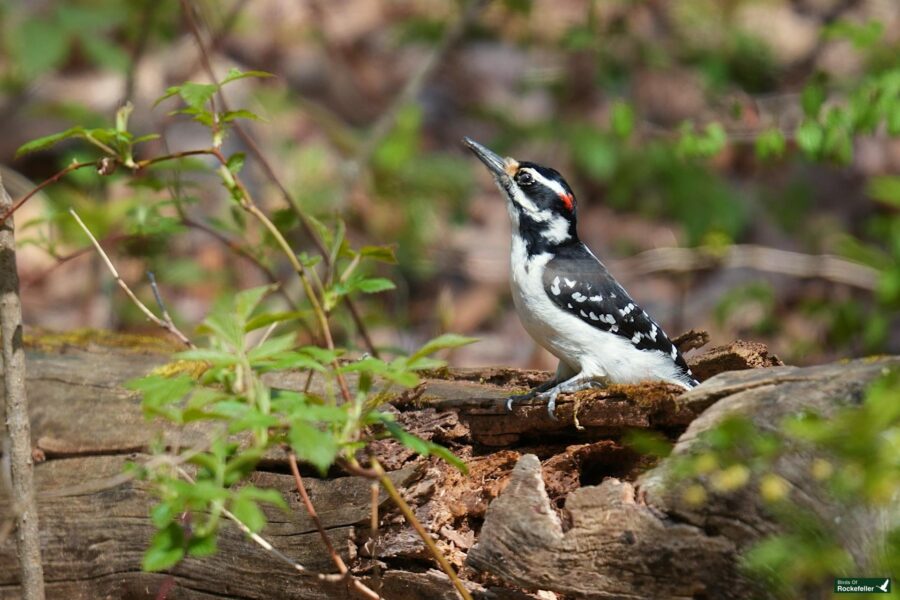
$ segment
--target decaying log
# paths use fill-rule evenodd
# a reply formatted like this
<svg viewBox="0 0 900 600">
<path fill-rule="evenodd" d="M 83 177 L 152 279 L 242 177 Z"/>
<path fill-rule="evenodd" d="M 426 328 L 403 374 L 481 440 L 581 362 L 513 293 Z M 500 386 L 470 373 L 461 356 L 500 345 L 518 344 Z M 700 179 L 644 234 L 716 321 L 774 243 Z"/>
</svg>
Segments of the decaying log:
<svg viewBox="0 0 900 600">
<path fill-rule="evenodd" d="M 555 421 L 538 402 L 523 403 L 506 413 L 504 397 L 545 380 L 546 373 L 502 369 L 454 370 L 431 374 L 420 388 L 401 396 L 389 409 L 413 433 L 449 446 L 469 464 L 467 476 L 434 459 L 421 459 L 392 441 L 379 441 L 373 449 L 478 599 L 553 598 L 543 589 L 577 598 L 604 591 L 619 597 L 691 596 L 720 589 L 696 572 L 699 564 L 729 575 L 739 546 L 727 524 L 729 511 L 704 513 L 679 504 L 680 496 L 668 496 L 662 478 L 665 466 L 631 451 L 620 439 L 627 429 L 651 428 L 673 438 L 686 431 L 678 447 L 682 452 L 702 425 L 729 403 L 767 418 L 765 394 L 793 385 L 822 386 L 821 403 L 828 404 L 836 383 L 815 370 L 779 369 L 718 376 L 688 394 L 664 385 L 619 386 L 560 397 Z M 305 579 L 261 551 L 234 528 L 226 525 L 217 556 L 186 561 L 167 574 L 142 574 L 139 561 L 153 531 L 147 512 L 154 499 L 145 484 L 120 475 L 125 460 L 141 461 L 157 437 L 180 447 L 203 443 L 210 426 L 198 422 L 182 432 L 143 419 L 136 395 L 124 389 L 123 383 L 165 362 L 165 356 L 101 344 L 84 346 L 83 340 L 74 346 L 38 346 L 29 353 L 28 387 L 35 455 L 44 460 L 36 469 L 48 595 L 52 598 L 155 598 L 163 582 L 173 577 L 170 599 L 265 598 L 349 598 L 344 586 Z M 434 568 L 421 543 L 382 496 L 382 518 L 375 547 L 369 538 L 370 482 L 334 473 L 322 479 L 309 472 L 305 476 L 312 500 L 341 555 L 354 572 L 389 599 L 456 598 L 448 579 Z M 266 509 L 272 524 L 263 532 L 278 549 L 310 568 L 330 572 L 333 568 L 297 496 L 283 456 L 274 451 L 253 475 L 255 484 L 281 489 L 292 510 L 288 513 Z M 692 359 L 693 368 L 706 363 L 708 375 L 723 365 L 759 366 L 777 360 L 758 348 L 741 343 Z M 19 598 L 14 543 L 0 536 L 0 600 Z M 845 385 L 858 386 L 877 369 L 873 362 L 829 367 L 844 374 Z M 303 374 L 289 374 L 269 383 L 295 390 L 306 384 Z M 5 492 L 0 489 L 0 533 L 9 515 Z M 673 580 L 657 594 L 645 594 L 637 586 L 662 586 L 662 576 Z M 760 394 L 756 405 L 748 395 Z"/>
<path fill-rule="evenodd" d="M 710 500 L 697 506 L 686 501 L 670 474 L 672 461 L 664 461 L 632 483 L 609 477 L 598 486 L 583 487 L 569 494 L 565 505 L 572 527 L 564 529 L 552 507 L 542 479 L 540 462 L 534 455 L 525 455 L 518 461 L 509 486 L 489 508 L 477 543 L 468 554 L 469 566 L 493 573 L 522 587 L 548 589 L 581 598 L 742 598 L 763 596 L 765 592 L 743 576 L 737 567 L 739 553 L 762 536 L 779 531 L 777 521 L 766 511 L 753 484 L 725 495 L 709 490 Z M 866 386 L 889 366 L 900 366 L 900 358 L 888 358 L 800 369 L 785 367 L 722 374 L 680 398 L 687 404 L 712 404 L 680 437 L 673 455 L 688 453 L 701 434 L 729 415 L 745 415 L 763 430 L 775 429 L 786 416 L 812 409 L 827 417 L 841 407 L 860 403 Z M 839 504 L 812 478 L 811 455 L 793 451 L 776 460 L 772 470 L 790 483 L 792 500 L 828 523 L 839 517 L 843 525 L 836 536 L 865 572 L 866 559 L 881 540 L 881 515 Z"/>
</svg>

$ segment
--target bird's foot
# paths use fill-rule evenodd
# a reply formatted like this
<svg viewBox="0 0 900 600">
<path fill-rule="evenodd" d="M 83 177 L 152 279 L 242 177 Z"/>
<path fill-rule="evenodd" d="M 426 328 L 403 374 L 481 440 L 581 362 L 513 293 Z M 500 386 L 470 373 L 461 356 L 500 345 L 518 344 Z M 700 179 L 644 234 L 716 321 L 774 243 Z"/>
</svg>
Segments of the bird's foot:
<svg viewBox="0 0 900 600">
<path fill-rule="evenodd" d="M 549 416 L 556 421 L 555 411 L 557 398 L 560 393 L 573 393 L 588 389 L 599 389 L 607 386 L 609 382 L 606 377 L 598 376 L 591 376 L 589 377 L 576 377 L 555 386 L 543 392 L 536 394 L 537 397 L 547 401 L 547 408 Z"/>
<path fill-rule="evenodd" d="M 512 411 L 513 402 L 517 402 L 529 400 L 539 395 L 549 389 L 557 385 L 556 379 L 552 379 L 534 388 L 527 393 L 511 396 L 506 399 L 506 408 L 508 412 Z"/>
</svg>

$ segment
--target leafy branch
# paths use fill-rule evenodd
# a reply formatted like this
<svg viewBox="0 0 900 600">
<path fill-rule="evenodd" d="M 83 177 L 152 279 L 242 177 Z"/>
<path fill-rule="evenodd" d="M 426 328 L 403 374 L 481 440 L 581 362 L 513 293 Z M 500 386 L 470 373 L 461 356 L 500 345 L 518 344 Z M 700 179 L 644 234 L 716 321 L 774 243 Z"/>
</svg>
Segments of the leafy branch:
<svg viewBox="0 0 900 600">
<path fill-rule="evenodd" d="M 336 346 L 329 322 L 332 310 L 353 293 L 379 293 L 394 288 L 390 280 L 363 275 L 367 262 L 393 260 L 392 250 L 378 247 L 350 248 L 340 226 L 321 259 L 296 253 L 277 224 L 260 208 L 239 175 L 244 163 L 243 154 L 224 155 L 221 144 L 235 120 L 256 117 L 248 111 L 217 110 L 214 98 L 224 84 L 261 73 L 232 71 L 221 83 L 172 86 L 160 100 L 179 97 L 186 106 L 175 110 L 210 128 L 213 142 L 210 147 L 135 160 L 133 145 L 150 137 L 134 138 L 127 130 L 129 105 L 118 111 L 115 128 L 88 130 L 76 128 L 26 144 L 20 152 L 36 151 L 70 138 L 82 138 L 105 154 L 95 163 L 74 163 L 56 175 L 54 181 L 77 169 L 95 166 L 101 175 L 112 175 L 120 166 L 136 174 L 151 166 L 191 156 L 208 156 L 216 162 L 215 171 L 235 206 L 255 220 L 270 238 L 272 247 L 287 259 L 301 285 L 324 346 L 303 344 L 290 329 L 290 323 L 301 318 L 302 311 L 266 312 L 262 306 L 279 285 L 248 289 L 217 303 L 198 330 L 208 341 L 197 346 L 175 326 L 152 280 L 162 318 L 149 309 L 126 284 L 98 241 L 75 211 L 69 211 L 90 240 L 123 291 L 148 319 L 175 335 L 189 350 L 176 354 L 177 364 L 132 382 L 129 386 L 143 395 L 142 405 L 146 418 L 162 418 L 180 426 L 197 421 L 217 423 L 216 433 L 201 447 L 184 450 L 170 460 L 148 462 L 136 472 L 152 482 L 160 500 L 150 513 L 157 531 L 144 558 L 145 570 L 166 570 L 185 557 L 214 554 L 222 518 L 233 520 L 257 543 L 278 554 L 259 534 L 268 521 L 259 503 L 287 509 L 281 494 L 251 485 L 246 480 L 264 454 L 273 447 L 286 447 L 301 497 L 306 496 L 296 462 L 301 459 L 325 474 L 335 463 L 380 483 L 466 600 L 471 598 L 452 568 L 373 456 L 369 470 L 359 466 L 357 457 L 371 441 L 389 436 L 421 455 L 441 457 L 462 470 L 466 466 L 447 449 L 406 432 L 389 414 L 378 410 L 394 387 L 411 388 L 420 384 L 419 372 L 445 364 L 430 355 L 474 341 L 448 333 L 431 341 L 409 356 L 348 358 L 346 350 Z M 324 378 L 324 389 L 274 390 L 261 379 L 263 374 L 301 369 Z M 379 596 L 347 574 L 348 570 L 328 538 L 310 502 L 304 502 L 342 578 L 347 577 L 357 591 L 367 597 Z M 316 267 L 327 258 L 328 276 L 320 277 Z M 191 476 L 180 465 L 192 465 L 197 472 Z"/>
</svg>

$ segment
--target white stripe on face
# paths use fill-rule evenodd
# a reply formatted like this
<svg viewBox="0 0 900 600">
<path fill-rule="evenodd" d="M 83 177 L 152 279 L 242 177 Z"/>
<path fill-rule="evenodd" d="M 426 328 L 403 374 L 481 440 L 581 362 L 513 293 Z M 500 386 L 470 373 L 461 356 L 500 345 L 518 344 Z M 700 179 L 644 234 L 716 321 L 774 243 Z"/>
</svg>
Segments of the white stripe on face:
<svg viewBox="0 0 900 600">
<path fill-rule="evenodd" d="M 536 170 L 531 168 L 525 168 L 525 170 L 531 174 L 537 182 L 554 191 L 559 196 L 565 196 L 569 194 L 562 185 L 557 181 L 549 179 Z"/>
</svg>

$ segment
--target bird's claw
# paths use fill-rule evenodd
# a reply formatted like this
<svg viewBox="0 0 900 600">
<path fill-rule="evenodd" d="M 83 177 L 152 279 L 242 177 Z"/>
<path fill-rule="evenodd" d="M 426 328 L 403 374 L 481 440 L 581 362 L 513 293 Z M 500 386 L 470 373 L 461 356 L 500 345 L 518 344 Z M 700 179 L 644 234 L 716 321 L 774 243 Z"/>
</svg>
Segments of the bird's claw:
<svg viewBox="0 0 900 600">
<path fill-rule="evenodd" d="M 513 403 L 520 401 L 528 400 L 538 395 L 536 391 L 530 391 L 530 392 L 523 394 L 509 396 L 506 400 L 506 404 L 505 404 L 507 412 L 512 412 Z"/>
<path fill-rule="evenodd" d="M 555 413 L 556 402 L 559 391 L 551 390 L 546 392 L 538 393 L 533 392 L 525 394 L 511 396 L 506 399 L 506 404 L 505 404 L 507 412 L 512 412 L 513 403 L 519 401 L 530 400 L 528 399 L 537 398 L 547 402 L 547 410 L 549 415 L 553 420 L 557 420 Z"/>
</svg>

